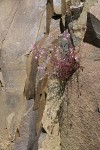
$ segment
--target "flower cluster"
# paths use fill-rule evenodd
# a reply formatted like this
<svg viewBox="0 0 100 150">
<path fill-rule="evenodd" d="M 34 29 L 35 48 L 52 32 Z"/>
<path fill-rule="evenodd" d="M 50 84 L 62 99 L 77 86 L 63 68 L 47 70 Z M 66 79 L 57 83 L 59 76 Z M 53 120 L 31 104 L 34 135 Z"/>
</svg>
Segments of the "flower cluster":
<svg viewBox="0 0 100 150">
<path fill-rule="evenodd" d="M 77 54 L 75 52 L 75 48 L 73 46 L 71 39 L 71 37 L 67 30 L 61 35 L 60 36 L 60 47 L 61 47 L 59 51 L 59 56 L 61 57 L 56 57 L 53 63 L 54 63 L 54 67 L 56 76 L 61 80 L 63 80 L 63 81 L 68 79 L 79 67 L 79 62 Z"/>
<path fill-rule="evenodd" d="M 56 60 L 55 64 L 54 62 L 54 66 L 56 74 L 56 75 L 59 79 L 65 81 L 63 80 L 67 80 L 79 67 L 79 63 L 75 60 L 75 56 L 74 58 L 71 54 L 67 55 L 66 56 L 66 57 L 62 59 Z"/>
<path fill-rule="evenodd" d="M 75 55 L 75 50 L 72 44 L 71 38 L 69 33 L 67 32 L 69 31 L 65 31 L 64 33 L 59 36 L 58 45 L 54 45 L 51 47 L 50 47 L 48 51 L 43 48 L 38 48 L 38 46 L 33 46 L 32 50 L 35 51 L 35 59 L 39 59 L 40 63 L 39 62 L 39 67 L 38 67 L 40 75 L 41 77 L 43 74 L 43 72 L 45 72 L 49 75 L 56 75 L 56 77 L 63 81 L 68 79 L 79 67 L 79 63 L 78 58 L 76 53 Z M 50 63 L 53 69 L 49 69 L 46 67 L 50 67 Z"/>
</svg>

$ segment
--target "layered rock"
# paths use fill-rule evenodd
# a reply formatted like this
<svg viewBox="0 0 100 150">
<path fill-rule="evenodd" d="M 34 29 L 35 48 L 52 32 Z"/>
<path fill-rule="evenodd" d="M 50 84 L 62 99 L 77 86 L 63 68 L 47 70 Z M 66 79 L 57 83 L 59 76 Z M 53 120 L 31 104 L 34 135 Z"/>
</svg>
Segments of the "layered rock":
<svg viewBox="0 0 100 150">
<path fill-rule="evenodd" d="M 25 84 L 26 76 L 26 55 L 29 48 L 32 43 L 36 41 L 37 33 L 39 26 L 41 16 L 41 12 L 43 13 L 45 9 L 45 1 L 32 1 L 34 0 L 27 1 L 21 0 L 23 1 L 9 0 L 3 1 L 5 0 L 1 1 L 0 2 L 0 50 L 1 54 L 0 65 L 0 82 L 2 82 L 3 83 L 1 80 L 1 76 L 3 80 L 4 78 L 4 87 L 0 90 L 0 97 L 1 103 L 0 108 L 1 112 L 5 115 L 0 115 L 1 126 L 0 131 L 0 144 L 3 149 L 11 149 L 11 145 L 14 143 L 17 130 L 19 128 L 20 122 L 23 116 L 23 115 L 27 110 L 27 103 L 24 99 L 23 93 Z M 44 31 L 45 22 L 42 22 L 42 26 L 38 34 L 42 36 Z M 2 96 L 4 92 L 5 97 L 3 99 Z M 7 145 L 8 147 L 7 148 L 3 147 L 3 146 Z M 45 20 L 45 17 L 43 17 L 43 20 Z M 8 138 L 5 138 L 7 134 Z M 6 131 L 7 129 L 7 133 L 5 133 Z"/>
<path fill-rule="evenodd" d="M 45 23 L 45 17 L 42 18 L 42 23 L 40 18 L 44 15 L 45 16 L 45 1 L 32 1 L 34 0 L 26 1 L 25 0 L 19 1 L 15 1 L 9 0 L 0 2 L 2 4 L 0 7 L 3 12 L 4 16 L 1 16 L 1 25 L 0 32 L 2 33 L 0 37 L 1 43 L 1 58 L 2 56 L 1 67 L 2 72 L 0 79 L 0 100 L 2 100 L 0 109 L 2 114 L 4 114 L 4 117 L 0 116 L 0 121 L 3 123 L 0 127 L 0 145 L 1 149 L 10 150 L 10 149 L 21 150 L 29 149 L 40 150 L 67 150 L 65 149 L 72 150 L 90 150 L 95 149 L 99 150 L 99 148 L 100 108 L 99 98 L 100 96 L 99 91 L 100 87 L 99 80 L 99 60 L 100 50 L 95 47 L 83 43 L 82 39 L 83 39 L 86 27 L 87 12 L 96 1 L 96 0 L 90 1 L 85 1 L 83 11 L 81 15 L 78 20 L 73 22 L 76 36 L 81 40 L 81 46 L 79 41 L 80 47 L 77 47 L 80 52 L 80 62 L 82 66 L 83 72 L 78 70 L 70 79 L 67 83 L 63 85 L 55 78 L 47 78 L 43 80 L 45 76 L 45 70 L 40 75 L 37 71 L 37 67 L 46 67 L 47 60 L 43 59 L 43 63 L 41 59 L 38 63 L 35 59 L 33 53 L 28 50 L 30 44 L 37 39 L 39 40 L 38 44 L 38 49 L 41 48 L 45 49 L 49 54 L 55 46 L 57 49 L 59 30 L 59 22 L 52 21 L 51 26 L 51 31 L 49 36 L 43 36 L 44 29 Z M 55 5 L 56 12 L 60 10 Z M 59 1 L 55 2 L 54 0 L 55 4 L 59 4 Z M 27 61 L 27 65 L 25 64 L 25 60 Z"/>
</svg>

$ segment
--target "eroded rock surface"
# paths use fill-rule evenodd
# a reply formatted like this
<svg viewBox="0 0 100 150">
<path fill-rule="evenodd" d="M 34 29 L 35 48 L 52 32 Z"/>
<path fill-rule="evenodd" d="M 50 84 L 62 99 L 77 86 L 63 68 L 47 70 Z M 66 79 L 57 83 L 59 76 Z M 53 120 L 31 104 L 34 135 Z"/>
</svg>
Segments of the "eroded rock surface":
<svg viewBox="0 0 100 150">
<path fill-rule="evenodd" d="M 87 150 L 95 149 L 99 150 L 99 135 L 100 129 L 99 131 L 100 125 L 100 114 L 98 110 L 99 110 L 100 104 L 99 98 L 100 96 L 99 91 L 100 87 L 99 80 L 100 80 L 98 74 L 99 76 L 99 61 L 96 61 L 100 55 L 100 49 L 98 49 L 94 47 L 87 44 L 86 45 L 82 45 L 81 58 L 81 65 L 84 67 L 83 72 L 77 73 L 73 76 L 71 80 L 67 83 L 66 88 L 64 95 L 63 100 L 61 107 L 61 113 L 59 117 L 60 125 L 62 150 L 67 150 L 65 149 L 72 150 L 70 149 L 77 150 L 82 149 L 82 150 L 86 149 Z"/>
<path fill-rule="evenodd" d="M 15 137 L 16 131 L 19 126 L 21 119 L 23 115 L 26 111 L 27 101 L 24 100 L 23 93 L 25 84 L 26 76 L 26 55 L 32 42 L 35 42 L 41 16 L 45 8 L 45 1 L 40 1 L 28 0 L 30 1 L 21 0 L 15 1 L 17 0 L 2 0 L 4 1 L 0 1 L 0 58 L 0 64 L 2 76 L 5 84 L 1 91 L 2 92 L 5 93 L 5 97 L 3 100 L 1 92 L 0 95 L 1 104 L 0 107 L 1 112 L 0 115 L 0 122 L 2 122 L 1 126 L 3 126 L 3 129 L 0 129 L 0 143 L 5 146 L 5 142 L 9 145 L 15 141 Z M 45 22 L 42 21 L 42 25 L 40 29 L 39 35 L 43 35 L 44 30 Z M 9 148 L 8 146 L 7 148 L 1 147 L 8 150 Z M 8 135 L 8 139 L 6 139 L 6 135 Z M 2 136 L 4 136 L 3 140 L 2 141 Z M 43 20 L 45 20 L 45 17 L 43 17 Z M 12 118 L 10 120 L 9 122 L 9 118 Z M 7 111 L 7 114 L 4 113 Z M 5 116 L 1 115 L 3 113 L 4 115 Z M 1 78 L 0 76 L 0 80 L 1 82 Z M 7 129 L 7 133 L 5 133 L 6 131 Z M 12 116 L 14 113 L 13 117 Z"/>
<path fill-rule="evenodd" d="M 100 12 L 100 8 L 99 10 L 100 5 L 100 1 L 98 1 L 90 10 L 87 15 L 87 29 L 85 34 L 84 41 L 85 42 L 89 43 L 95 46 L 100 48 L 100 14 L 99 16 Z"/>
<path fill-rule="evenodd" d="M 87 13 L 93 4 L 95 4 L 96 0 L 85 1 L 83 11 L 81 15 L 78 20 L 73 22 L 76 36 L 79 38 L 79 43 L 80 47 L 77 47 L 80 54 L 80 64 L 83 69 L 75 73 L 72 77 L 66 84 L 65 89 L 62 88 L 62 86 L 58 80 L 54 78 L 48 78 L 48 83 L 46 86 L 39 84 L 38 88 L 36 89 L 41 76 L 45 76 L 45 73 L 41 74 L 37 74 L 36 78 L 34 78 L 33 68 L 34 64 L 32 52 L 31 53 L 29 48 L 32 42 L 35 43 L 36 39 L 40 40 L 39 41 L 38 45 L 43 48 L 48 52 L 52 47 L 56 46 L 55 43 L 58 43 L 59 27 L 59 21 L 52 21 L 51 26 L 51 31 L 49 36 L 43 34 L 45 29 L 45 5 L 46 1 L 22 0 L 23 1 L 9 0 L 4 0 L 0 2 L 0 21 L 0 41 L 1 55 L 0 90 L 0 101 L 1 99 L 0 111 L 2 115 L 0 117 L 0 122 L 3 122 L 0 126 L 0 145 L 1 149 L 8 150 L 26 150 L 30 149 L 39 150 L 84 150 L 100 149 L 99 143 L 100 143 L 99 137 L 100 121 L 100 104 L 99 99 L 100 95 L 99 93 L 100 85 L 99 87 L 100 78 L 99 71 L 100 49 L 98 49 L 82 42 L 84 35 L 86 27 Z M 56 12 L 60 13 L 59 1 L 54 1 L 57 5 L 55 6 Z M 37 102 L 30 98 L 34 98 L 34 90 L 37 90 Z M 34 80 L 36 80 L 35 87 L 33 84 Z M 42 22 L 40 21 L 42 16 L 43 14 Z M 43 65 L 45 66 L 46 62 L 45 60 Z M 41 67 L 41 60 L 39 63 Z M 39 34 L 37 39 L 37 33 Z M 33 106 L 33 100 L 35 105 Z"/>
</svg>

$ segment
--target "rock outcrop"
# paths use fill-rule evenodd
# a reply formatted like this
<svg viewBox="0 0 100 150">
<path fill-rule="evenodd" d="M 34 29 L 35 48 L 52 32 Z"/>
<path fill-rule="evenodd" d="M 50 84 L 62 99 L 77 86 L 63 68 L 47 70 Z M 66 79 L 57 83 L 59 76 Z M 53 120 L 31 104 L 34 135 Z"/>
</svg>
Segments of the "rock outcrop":
<svg viewBox="0 0 100 150">
<path fill-rule="evenodd" d="M 97 14 L 99 5 L 99 1 L 95 0 L 85 0 L 83 9 L 77 20 L 74 20 L 73 23 L 75 34 L 78 40 L 78 45 L 75 50 L 79 53 L 80 61 L 80 69 L 75 72 L 67 82 L 59 82 L 56 77 L 46 76 L 46 71 L 53 70 L 49 63 L 49 54 L 53 56 L 55 49 L 59 48 L 59 44 L 58 35 L 60 34 L 59 25 L 59 21 L 52 20 L 50 34 L 48 35 L 44 35 L 45 27 L 45 8 L 46 0 L 23 0 L 19 1 L 13 0 L 0 1 L 0 50 L 0 98 L 1 102 L 0 109 L 0 149 L 9 150 L 85 150 L 100 150 L 100 100 L 100 91 L 99 93 L 100 85 L 100 69 L 99 65 L 100 55 L 99 42 L 99 29 L 100 31 L 99 22 L 99 15 Z M 93 27 L 93 34 L 96 38 L 96 43 L 90 42 L 91 38 L 87 42 L 87 33 L 91 26 Z M 35 56 L 34 46 L 36 46 L 38 50 L 42 49 L 47 53 L 38 60 Z M 60 2 L 55 0 L 54 0 L 56 13 L 60 13 Z M 83 37 L 87 43 L 93 44 L 91 45 L 83 42 Z M 29 47 L 33 41 L 32 48 Z M 89 20 L 91 16 L 92 18 L 91 23 Z M 92 22 L 94 18 L 97 22 Z M 89 13 L 87 18 L 87 12 Z M 87 24 L 87 30 L 85 29 Z"/>
<path fill-rule="evenodd" d="M 2 85 L 4 81 L 4 87 L 0 87 L 0 99 L 1 103 L 0 108 L 0 122 L 2 122 L 0 126 L 0 144 L 2 148 L 3 149 L 7 149 L 7 150 L 11 149 L 12 146 L 15 140 L 16 133 L 18 128 L 20 128 L 20 122 L 24 114 L 27 110 L 27 102 L 24 98 L 23 94 L 26 78 L 26 63 L 27 59 L 26 54 L 28 53 L 30 45 L 36 40 L 38 30 L 41 16 L 41 13 L 43 13 L 45 8 L 45 1 L 36 1 L 32 0 L 28 1 L 22 0 L 2 0 L 4 1 L 0 1 L 0 81 Z M 45 23 L 45 17 L 43 17 L 42 24 L 41 28 L 39 32 L 39 35 L 43 35 Z"/>
</svg>

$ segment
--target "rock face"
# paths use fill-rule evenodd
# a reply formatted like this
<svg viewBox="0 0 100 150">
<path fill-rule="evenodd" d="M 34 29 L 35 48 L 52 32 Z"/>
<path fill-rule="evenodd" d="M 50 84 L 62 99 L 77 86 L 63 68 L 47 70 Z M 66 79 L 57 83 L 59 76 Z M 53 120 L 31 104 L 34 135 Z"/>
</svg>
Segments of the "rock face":
<svg viewBox="0 0 100 150">
<path fill-rule="evenodd" d="M 87 18 L 87 13 L 91 8 L 97 1 L 98 0 L 93 0 L 91 1 L 85 0 L 83 10 L 79 18 L 77 19 L 79 20 L 74 21 L 73 24 L 74 31 L 77 37 L 80 41 L 83 40 L 86 28 Z"/>
<path fill-rule="evenodd" d="M 26 55 L 32 42 L 35 42 L 41 16 L 41 12 L 43 12 L 45 7 L 45 1 L 37 1 L 31 0 L 27 1 L 23 0 L 2 0 L 4 1 L 0 1 L 0 69 L 0 81 L 1 83 L 5 83 L 1 89 L 0 92 L 0 97 L 1 103 L 0 108 L 0 122 L 2 122 L 0 129 L 0 141 L 2 149 L 6 149 L 2 146 L 7 144 L 8 146 L 12 144 L 15 140 L 15 136 L 17 128 L 19 128 L 20 122 L 23 115 L 26 112 L 27 102 L 24 98 L 23 93 L 25 84 L 26 76 Z M 39 35 L 43 35 L 45 23 L 45 17 L 43 17 L 42 25 L 40 29 Z M 9 118 L 11 118 L 10 120 L 9 122 Z M 8 136 L 6 139 L 6 135 Z M 7 150 L 9 149 L 7 146 Z M 1 114 L 4 114 L 4 116 L 2 115 Z"/>
<path fill-rule="evenodd" d="M 52 47 L 57 47 L 59 31 L 59 21 L 52 21 L 50 35 L 44 35 L 45 25 L 45 0 L 23 0 L 19 1 L 15 0 L 4 0 L 0 2 L 0 58 L 0 98 L 1 102 L 0 109 L 0 148 L 6 150 L 78 150 L 99 150 L 100 148 L 100 104 L 100 91 L 99 93 L 100 85 L 100 69 L 99 65 L 100 55 L 100 49 L 95 47 L 99 45 L 92 46 L 88 44 L 84 44 L 82 40 L 84 36 L 86 27 L 87 13 L 88 12 L 95 16 L 99 19 L 99 17 L 96 13 L 93 8 L 99 4 L 99 2 L 90 10 L 91 6 L 95 4 L 97 0 L 87 0 L 85 1 L 83 10 L 78 20 L 73 22 L 74 28 L 75 33 L 79 40 L 79 47 L 77 46 L 79 52 L 80 58 L 80 64 L 83 68 L 74 73 L 74 74 L 67 83 L 63 85 L 55 78 L 48 78 L 47 84 L 45 86 L 45 82 L 39 82 L 41 78 L 46 75 L 43 71 L 40 75 L 37 71 L 32 52 L 31 53 L 29 48 L 32 42 L 35 43 L 36 40 L 38 40 L 38 46 L 44 48 L 47 52 L 52 51 Z M 99 29 L 98 23 L 90 21 L 91 24 L 94 30 L 96 38 L 99 39 L 99 36 L 96 34 Z M 60 0 L 54 0 L 56 13 L 60 12 Z M 47 60 L 43 58 L 44 61 L 41 64 L 42 58 L 37 65 L 41 65 L 45 66 Z M 37 95 L 33 94 L 36 92 Z"/>
<path fill-rule="evenodd" d="M 61 137 L 61 149 L 64 150 L 68 149 L 69 150 L 84 150 L 84 149 L 88 150 L 95 149 L 99 150 L 100 149 L 99 142 L 99 130 L 100 126 L 99 111 L 100 104 L 99 99 L 100 96 L 99 91 L 100 86 L 99 81 L 99 71 L 98 73 L 99 65 L 98 65 L 100 58 L 99 60 L 100 54 L 100 49 L 92 46 L 88 44 L 83 44 L 82 40 L 84 37 L 86 21 L 89 18 L 85 18 L 87 13 L 90 10 L 91 6 L 97 1 L 86 1 L 84 5 L 83 11 L 80 17 L 77 22 L 77 28 L 75 22 L 74 23 L 74 27 L 76 36 L 81 40 L 81 44 L 79 49 L 81 58 L 80 57 L 80 62 L 83 67 L 83 73 L 82 71 L 76 72 L 72 78 L 67 82 L 65 90 L 63 97 L 63 99 L 60 110 L 59 118 L 59 122 Z M 99 25 L 95 23 L 97 22 L 92 22 L 92 24 L 96 30 L 95 25 Z M 92 11 L 95 15 L 97 12 L 97 8 L 96 11 Z M 89 28 L 86 29 L 89 30 Z"/>
<path fill-rule="evenodd" d="M 94 47 L 87 44 L 86 45 L 82 45 L 81 58 L 81 64 L 84 68 L 82 73 L 82 71 L 76 73 L 68 83 L 67 83 L 63 98 L 63 101 L 61 105 L 59 118 L 61 135 L 61 149 L 64 150 L 68 149 L 69 150 L 73 149 L 74 150 L 84 149 L 88 150 L 95 149 L 99 150 L 100 149 L 99 142 L 99 135 L 100 121 L 99 117 L 100 114 L 98 110 L 99 110 L 100 105 L 99 96 L 100 98 L 99 90 L 100 86 L 99 81 L 99 73 L 98 69 L 100 69 L 98 64 L 100 63 L 95 59 L 99 60 L 98 59 L 99 55 L 100 57 L 100 49 L 98 49 Z"/>
</svg>

